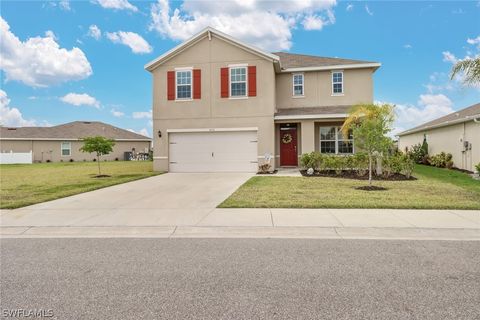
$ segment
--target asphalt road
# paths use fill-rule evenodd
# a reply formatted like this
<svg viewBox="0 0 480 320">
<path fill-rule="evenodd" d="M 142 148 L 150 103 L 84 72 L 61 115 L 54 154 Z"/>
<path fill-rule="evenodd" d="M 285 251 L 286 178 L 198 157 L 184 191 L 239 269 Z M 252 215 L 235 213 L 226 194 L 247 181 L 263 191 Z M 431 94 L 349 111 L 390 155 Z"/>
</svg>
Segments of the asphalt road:
<svg viewBox="0 0 480 320">
<path fill-rule="evenodd" d="M 1 318 L 7 310 L 17 309 L 32 310 L 53 310 L 54 319 L 320 319 L 480 319 L 480 242 L 411 241 L 238 239 L 4 239 L 0 241 L 1 257 Z"/>
</svg>

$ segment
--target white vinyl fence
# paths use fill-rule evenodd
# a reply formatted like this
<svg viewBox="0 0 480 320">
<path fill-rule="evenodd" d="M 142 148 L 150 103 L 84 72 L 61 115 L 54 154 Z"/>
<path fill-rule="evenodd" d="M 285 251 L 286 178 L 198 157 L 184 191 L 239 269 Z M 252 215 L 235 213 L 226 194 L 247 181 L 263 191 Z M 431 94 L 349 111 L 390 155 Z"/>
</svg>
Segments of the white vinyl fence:
<svg viewBox="0 0 480 320">
<path fill-rule="evenodd" d="M 33 159 L 33 156 L 31 151 L 27 153 L 15 153 L 12 151 L 8 152 L 1 152 L 0 155 L 0 164 L 31 164 Z"/>
</svg>

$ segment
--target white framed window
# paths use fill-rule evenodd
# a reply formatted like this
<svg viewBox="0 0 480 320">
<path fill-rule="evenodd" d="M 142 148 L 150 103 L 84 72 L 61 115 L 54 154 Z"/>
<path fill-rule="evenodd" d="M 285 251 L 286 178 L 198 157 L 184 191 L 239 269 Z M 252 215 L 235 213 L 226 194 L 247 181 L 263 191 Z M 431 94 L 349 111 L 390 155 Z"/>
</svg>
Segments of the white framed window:
<svg viewBox="0 0 480 320">
<path fill-rule="evenodd" d="M 62 142 L 61 145 L 61 156 L 70 156 L 71 154 L 71 143 L 69 142 Z"/>
<path fill-rule="evenodd" d="M 247 97 L 247 66 L 242 66 L 238 67 L 229 67 L 230 75 L 230 97 Z"/>
<path fill-rule="evenodd" d="M 193 87 L 192 82 L 192 70 L 190 69 L 184 69 L 182 70 L 176 70 L 176 100 L 191 100 L 192 98 Z"/>
<path fill-rule="evenodd" d="M 297 97 L 304 96 L 304 74 L 294 74 L 292 75 L 293 91 L 293 96 Z"/>
<path fill-rule="evenodd" d="M 332 95 L 341 95 L 344 93 L 343 86 L 343 71 L 338 71 L 336 72 L 332 72 Z"/>
<path fill-rule="evenodd" d="M 320 127 L 320 144 L 319 148 L 321 153 L 334 154 L 350 154 L 354 153 L 353 134 L 352 130 L 349 130 L 347 139 L 344 138 L 340 127 L 330 126 Z"/>
</svg>

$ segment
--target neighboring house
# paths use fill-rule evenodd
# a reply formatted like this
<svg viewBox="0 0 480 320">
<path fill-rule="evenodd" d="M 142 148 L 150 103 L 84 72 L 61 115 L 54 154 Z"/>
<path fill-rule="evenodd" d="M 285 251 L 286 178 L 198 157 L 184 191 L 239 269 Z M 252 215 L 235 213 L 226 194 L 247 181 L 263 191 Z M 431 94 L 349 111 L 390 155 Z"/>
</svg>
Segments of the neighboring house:
<svg viewBox="0 0 480 320">
<path fill-rule="evenodd" d="M 49 127 L 0 127 L 0 149 L 2 153 L 22 153 L 33 152 L 33 162 L 58 162 L 62 161 L 67 162 L 73 159 L 73 161 L 91 161 L 95 159 L 95 154 L 84 153 L 79 150 L 83 145 L 81 138 L 95 136 L 101 136 L 115 140 L 115 145 L 113 148 L 113 152 L 108 155 L 103 156 L 102 159 L 109 160 L 124 160 L 124 152 L 131 152 L 133 148 L 137 153 L 150 151 L 151 139 L 142 135 L 132 132 L 100 122 L 77 121 L 60 125 Z"/>
<path fill-rule="evenodd" d="M 208 28 L 144 66 L 153 76 L 154 169 L 174 172 L 257 171 L 258 165 L 271 158 L 272 169 L 279 166 L 297 166 L 299 156 L 303 153 L 314 151 L 343 154 L 355 152 L 352 139 L 344 140 L 338 129 L 344 121 L 351 106 L 357 103 L 373 103 L 373 73 L 379 68 L 380 63 L 345 59 L 320 57 L 286 53 L 269 53 L 239 41 L 212 28 Z"/>
<path fill-rule="evenodd" d="M 455 112 L 403 132 L 399 134 L 399 150 L 404 151 L 414 145 L 422 142 L 425 136 L 428 144 L 428 151 L 430 155 L 437 154 L 441 152 L 451 153 L 453 157 L 454 166 L 465 170 L 474 171 L 474 166 L 480 162 L 480 102 L 467 108 Z"/>
</svg>

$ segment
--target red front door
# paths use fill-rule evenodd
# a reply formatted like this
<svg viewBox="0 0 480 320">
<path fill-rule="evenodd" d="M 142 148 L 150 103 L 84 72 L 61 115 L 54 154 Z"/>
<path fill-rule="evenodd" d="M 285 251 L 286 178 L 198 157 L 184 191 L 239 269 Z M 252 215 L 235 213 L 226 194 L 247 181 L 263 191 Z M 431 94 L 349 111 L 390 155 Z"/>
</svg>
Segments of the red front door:
<svg viewBox="0 0 480 320">
<path fill-rule="evenodd" d="M 280 128 L 280 166 L 298 166 L 297 143 L 297 130 L 296 126 L 291 126 L 287 127 L 282 125 Z"/>
</svg>

